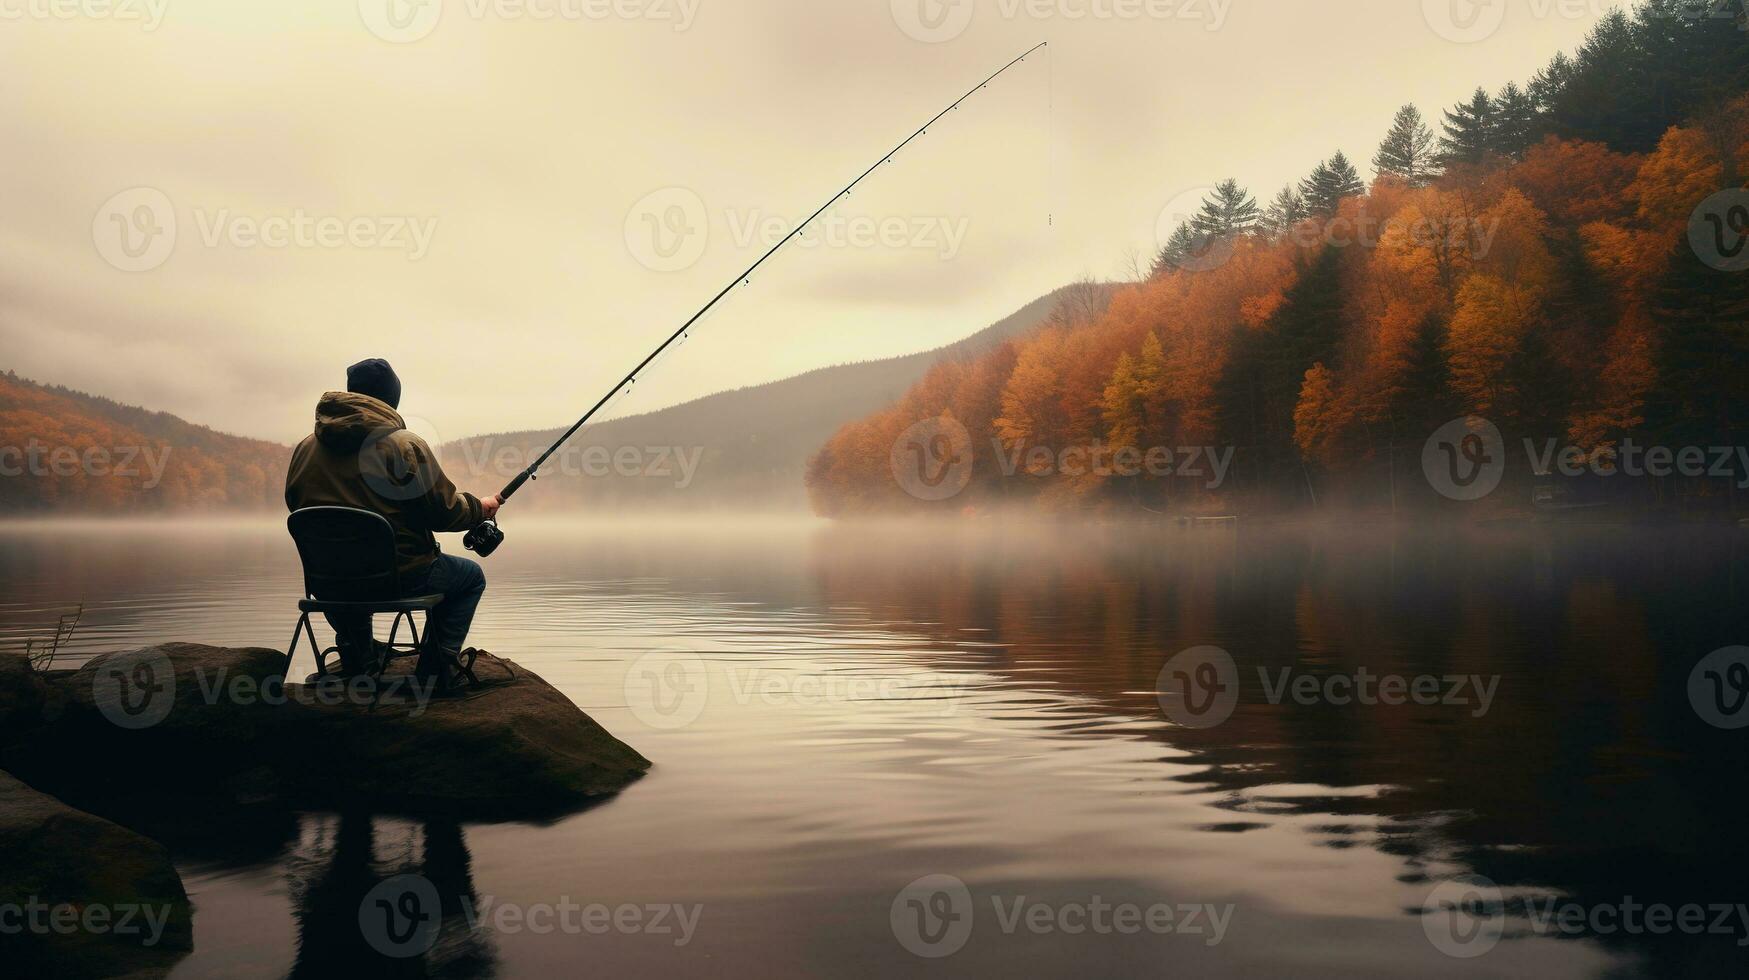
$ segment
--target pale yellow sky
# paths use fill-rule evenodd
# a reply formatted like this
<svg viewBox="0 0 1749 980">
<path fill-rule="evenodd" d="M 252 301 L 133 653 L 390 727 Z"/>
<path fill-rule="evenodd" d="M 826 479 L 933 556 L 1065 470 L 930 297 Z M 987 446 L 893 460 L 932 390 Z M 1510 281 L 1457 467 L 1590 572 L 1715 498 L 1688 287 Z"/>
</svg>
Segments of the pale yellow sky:
<svg viewBox="0 0 1749 980">
<path fill-rule="evenodd" d="M 1113 276 L 1128 245 L 1152 249 L 1160 210 L 1185 193 L 1234 175 L 1263 201 L 1339 147 L 1364 165 L 1400 103 L 1416 101 L 1430 118 L 1474 89 L 1528 76 L 1558 50 L 1572 50 L 1608 4 L 1570 0 L 376 0 L 0 0 L 0 123 L 8 137 L 0 234 L 0 368 L 176 413 L 223 430 L 289 441 L 306 432 L 313 400 L 361 356 L 387 356 L 405 380 L 404 408 L 443 437 L 566 423 L 795 221 L 974 81 L 1041 39 L 1052 52 L 1018 67 L 866 183 L 808 247 L 793 247 L 713 316 L 618 411 L 641 411 L 834 363 L 905 354 L 955 341 L 1077 275 Z"/>
</svg>

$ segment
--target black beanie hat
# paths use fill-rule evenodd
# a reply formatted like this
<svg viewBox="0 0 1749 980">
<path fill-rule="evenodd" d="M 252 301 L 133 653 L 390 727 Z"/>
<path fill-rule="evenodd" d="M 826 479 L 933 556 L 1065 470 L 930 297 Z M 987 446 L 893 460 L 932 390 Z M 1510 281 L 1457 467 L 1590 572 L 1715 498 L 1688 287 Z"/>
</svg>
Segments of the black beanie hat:
<svg viewBox="0 0 1749 980">
<path fill-rule="evenodd" d="M 347 369 L 347 391 L 362 394 L 384 402 L 392 408 L 398 408 L 402 387 L 399 378 L 387 361 L 379 358 L 371 358 L 354 364 Z"/>
</svg>

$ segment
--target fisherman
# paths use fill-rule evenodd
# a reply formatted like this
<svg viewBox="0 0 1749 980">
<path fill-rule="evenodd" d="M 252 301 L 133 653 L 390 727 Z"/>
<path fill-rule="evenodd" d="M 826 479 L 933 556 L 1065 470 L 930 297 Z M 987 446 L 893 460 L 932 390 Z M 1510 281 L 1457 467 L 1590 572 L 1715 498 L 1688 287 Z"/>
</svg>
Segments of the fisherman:
<svg viewBox="0 0 1749 980">
<path fill-rule="evenodd" d="M 340 506 L 367 510 L 385 517 L 393 528 L 400 587 L 404 596 L 442 594 L 445 600 L 431 611 L 427 628 L 430 641 L 443 653 L 459 656 L 486 585 L 482 570 L 475 561 L 441 552 L 433 532 L 463 532 L 495 516 L 502 500 L 496 495 L 481 497 L 458 491 L 444 473 L 429 444 L 408 430 L 398 412 L 402 383 L 387 361 L 373 357 L 347 368 L 347 391 L 325 393 L 316 406 L 314 431 L 294 449 L 286 483 L 285 500 L 291 511 L 318 506 Z M 362 661 L 346 642 L 360 624 L 332 614 L 327 617 L 340 639 L 342 664 L 351 672 Z"/>
</svg>

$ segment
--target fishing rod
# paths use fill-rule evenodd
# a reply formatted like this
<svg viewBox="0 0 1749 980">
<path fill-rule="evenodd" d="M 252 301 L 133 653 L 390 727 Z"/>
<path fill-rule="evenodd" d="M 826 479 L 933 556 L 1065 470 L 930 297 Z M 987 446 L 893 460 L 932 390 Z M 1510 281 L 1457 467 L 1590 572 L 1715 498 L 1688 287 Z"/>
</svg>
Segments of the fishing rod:
<svg viewBox="0 0 1749 980">
<path fill-rule="evenodd" d="M 820 216 L 882 165 L 893 162 L 891 158 L 928 131 L 930 127 L 1017 64 L 1049 43 L 1041 42 L 1012 60 L 931 118 L 798 225 L 718 293 L 647 356 L 618 384 L 591 407 L 585 414 L 524 470 L 508 483 L 498 495 L 502 505 L 527 482 L 537 478 L 538 469 L 602 408 L 620 394 L 630 391 L 641 373 L 677 341 L 685 337 L 689 330 L 737 286 L 749 283 L 751 275 Z M 495 520 L 488 519 L 467 533 L 464 539 L 464 546 L 482 557 L 488 556 L 502 544 L 506 536 Z"/>
</svg>

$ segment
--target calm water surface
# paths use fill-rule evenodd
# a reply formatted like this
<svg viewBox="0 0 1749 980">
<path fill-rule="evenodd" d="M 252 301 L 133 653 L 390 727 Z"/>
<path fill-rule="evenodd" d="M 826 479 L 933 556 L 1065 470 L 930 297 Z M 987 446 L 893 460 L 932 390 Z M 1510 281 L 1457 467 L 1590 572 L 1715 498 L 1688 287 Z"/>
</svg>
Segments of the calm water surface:
<svg viewBox="0 0 1749 980">
<path fill-rule="evenodd" d="M 487 563 L 490 586 L 473 641 L 531 667 L 656 764 L 650 775 L 607 803 L 551 824 L 443 825 L 368 813 L 259 813 L 150 828 L 171 845 L 195 904 L 195 948 L 174 977 L 331 976 L 357 947 L 356 885 L 410 869 L 436 881 L 451 912 L 436 950 L 404 968 L 427 976 L 710 975 L 941 973 L 995 975 L 1138 973 L 1192 976 L 1533 976 L 1741 975 L 1749 922 L 1724 935 L 1546 935 L 1525 910 L 1550 899 L 1582 906 L 1749 902 L 1744 826 L 1747 736 L 1701 723 L 1687 696 L 1689 670 L 1711 650 L 1749 642 L 1744 533 L 1561 528 L 1433 534 L 1362 527 L 1314 530 L 1019 529 L 988 526 L 851 528 L 801 522 L 595 526 L 512 522 L 510 543 Z M 50 604 L 87 603 L 73 655 L 175 640 L 283 648 L 291 633 L 300 572 L 281 525 L 57 525 L 0 527 L 0 629 L 21 627 Z M 1259 671 L 1314 675 L 1477 676 L 1497 683 L 1489 706 L 1272 704 Z M 691 938 L 628 931 L 578 935 L 468 928 L 461 903 L 698 906 Z M 1242 697 L 1230 721 L 1204 730 L 1171 724 L 1156 697 L 1156 676 L 1176 652 L 1219 645 L 1237 661 Z M 1422 905 L 1439 882 L 1473 872 L 1499 883 L 1508 911 L 1503 940 L 1479 958 L 1452 958 L 1429 941 Z M 951 957 L 917 958 L 895 933 L 895 898 L 929 874 L 959 878 L 972 899 L 969 937 Z M 1074 909 L 1095 904 L 1216 908 L 1223 932 L 1199 914 L 1200 935 L 1079 931 Z M 703 702 L 653 705 L 635 679 L 653 662 L 704 663 Z M 1017 901 L 1053 910 L 1047 929 L 1002 921 Z"/>
</svg>

